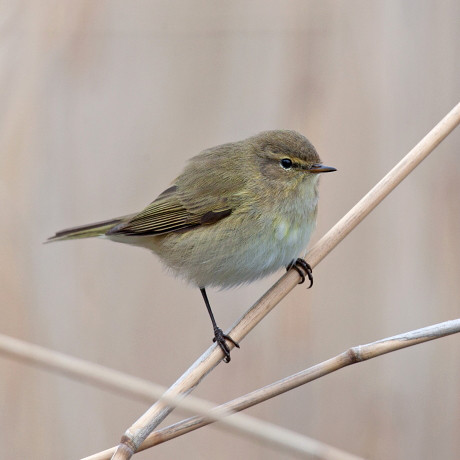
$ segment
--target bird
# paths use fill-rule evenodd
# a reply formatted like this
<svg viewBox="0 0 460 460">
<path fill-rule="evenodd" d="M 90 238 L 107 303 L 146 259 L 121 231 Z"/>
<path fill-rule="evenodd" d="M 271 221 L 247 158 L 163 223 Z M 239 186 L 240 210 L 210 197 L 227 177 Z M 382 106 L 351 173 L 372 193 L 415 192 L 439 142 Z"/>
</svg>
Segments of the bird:
<svg viewBox="0 0 460 460">
<path fill-rule="evenodd" d="M 313 279 L 311 267 L 300 255 L 306 249 L 316 222 L 318 199 L 318 174 L 336 171 L 336 168 L 323 165 L 315 148 L 305 136 L 293 130 L 269 130 L 240 141 L 219 145 L 205 150 L 191 158 L 181 174 L 152 202 L 140 212 L 99 222 L 58 231 L 47 242 L 95 237 L 146 248 L 155 253 L 173 274 L 199 288 L 211 320 L 214 334 L 213 340 L 222 349 L 224 362 L 230 362 L 230 350 L 227 341 L 239 348 L 239 344 L 217 326 L 206 291 L 209 287 L 230 288 L 249 283 L 273 273 L 282 268 L 298 270 L 302 283 L 307 275 L 312 287 Z"/>
</svg>

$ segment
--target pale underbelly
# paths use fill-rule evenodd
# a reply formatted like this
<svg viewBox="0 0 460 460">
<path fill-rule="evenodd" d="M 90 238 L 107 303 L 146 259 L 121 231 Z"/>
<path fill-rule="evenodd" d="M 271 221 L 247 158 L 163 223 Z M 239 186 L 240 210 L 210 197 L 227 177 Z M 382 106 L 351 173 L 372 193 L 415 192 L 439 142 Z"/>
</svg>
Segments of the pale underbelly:
<svg viewBox="0 0 460 460">
<path fill-rule="evenodd" d="M 295 259 L 303 255 L 313 229 L 313 224 L 304 221 L 291 225 L 282 222 L 276 226 L 272 223 L 257 230 L 239 227 L 225 232 L 219 231 L 217 224 L 214 235 L 210 227 L 198 228 L 186 233 L 146 237 L 109 237 L 116 241 L 146 247 L 158 255 L 168 269 L 178 276 L 199 287 L 216 287 L 227 288 L 247 283 L 266 276 L 288 265 Z"/>
</svg>

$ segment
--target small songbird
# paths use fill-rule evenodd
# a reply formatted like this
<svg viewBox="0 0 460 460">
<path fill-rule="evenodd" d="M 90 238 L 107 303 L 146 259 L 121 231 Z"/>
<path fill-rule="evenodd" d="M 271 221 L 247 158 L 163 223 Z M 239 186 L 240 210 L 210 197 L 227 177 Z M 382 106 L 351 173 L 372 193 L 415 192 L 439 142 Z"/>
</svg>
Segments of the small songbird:
<svg viewBox="0 0 460 460">
<path fill-rule="evenodd" d="M 211 286 L 226 288 L 250 282 L 275 272 L 282 267 L 296 269 L 304 280 L 306 274 L 312 283 L 311 267 L 299 256 L 306 248 L 316 221 L 318 196 L 318 173 L 331 172 L 337 169 L 323 165 L 313 145 L 301 134 L 288 130 L 274 130 L 265 132 L 238 142 L 228 143 L 205 150 L 191 159 L 181 175 L 149 205 L 139 213 L 60 231 L 47 241 L 53 241 L 93 237 L 100 237 L 149 249 L 159 256 L 166 267 L 200 289 L 213 325 L 214 339 L 223 350 L 225 363 L 230 361 L 230 351 L 226 339 L 238 347 L 237 343 L 222 331 L 216 324 L 205 289 Z"/>
</svg>

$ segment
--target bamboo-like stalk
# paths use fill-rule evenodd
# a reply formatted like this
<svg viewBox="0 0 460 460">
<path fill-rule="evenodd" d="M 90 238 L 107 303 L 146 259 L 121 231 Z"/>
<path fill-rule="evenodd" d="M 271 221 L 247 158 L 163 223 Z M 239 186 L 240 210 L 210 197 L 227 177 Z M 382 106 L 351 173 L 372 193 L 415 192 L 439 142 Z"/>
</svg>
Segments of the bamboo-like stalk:
<svg viewBox="0 0 460 460">
<path fill-rule="evenodd" d="M 116 391 L 150 403 L 165 393 L 166 388 L 103 366 L 93 363 L 0 334 L 0 353 L 19 359 L 31 364 L 86 382 Z M 339 460 L 359 460 L 356 456 L 346 453 L 318 441 L 299 434 L 256 419 L 247 415 L 239 414 L 231 418 L 225 418 L 234 413 L 224 408 L 216 409 L 215 404 L 192 396 L 185 399 L 176 397 L 166 401 L 186 413 L 199 414 L 209 420 L 220 421 L 222 426 L 235 432 L 266 442 L 291 453 L 299 453 L 303 455 L 315 453 L 317 458 L 327 458 Z M 104 458 L 110 458 L 113 452 L 109 456 Z"/>
<path fill-rule="evenodd" d="M 460 122 L 460 102 L 386 175 L 318 242 L 312 248 L 307 255 L 307 259 L 311 266 L 315 266 L 341 241 L 405 178 L 409 175 Z M 292 290 L 299 281 L 299 275 L 295 270 L 290 270 L 253 306 L 247 312 L 236 324 L 228 334 L 239 343 L 285 295 Z M 150 433 L 163 421 L 173 408 L 161 399 L 150 408 L 125 432 L 115 453 L 111 459 L 115 460 L 129 460 Z M 168 396 L 185 395 L 191 392 L 208 373 L 214 369 L 223 357 L 223 352 L 214 344 L 164 393 Z"/>
<path fill-rule="evenodd" d="M 351 348 L 345 352 L 333 358 L 216 407 L 210 402 L 190 396 L 186 399 L 176 399 L 167 401 L 184 412 L 191 412 L 200 414 L 150 434 L 138 450 L 143 450 L 217 421 L 222 422 L 216 426 L 268 442 L 294 453 L 312 453 L 312 448 L 322 458 L 331 458 L 350 459 L 355 457 L 314 440 L 270 426 L 251 417 L 239 415 L 230 419 L 223 418 L 272 398 L 349 365 L 379 356 L 383 354 L 460 332 L 460 318 L 405 333 L 368 344 Z M 0 334 L 0 353 L 81 381 L 100 386 L 137 399 L 149 402 L 157 398 L 165 391 L 163 387 L 127 374 Z M 108 460 L 117 448 L 112 448 L 87 457 L 82 460 Z M 292 448 L 292 438 L 296 445 Z"/>
<path fill-rule="evenodd" d="M 290 376 L 259 389 L 216 407 L 215 410 L 241 411 L 284 393 L 350 365 L 371 359 L 395 351 L 460 332 L 460 318 L 401 334 L 363 345 L 353 347 L 330 359 Z M 175 438 L 215 422 L 212 419 L 200 416 L 195 416 L 153 432 L 146 439 L 137 451 L 141 451 Z M 81 460 L 108 460 L 115 453 L 116 447 L 87 457 Z"/>
</svg>

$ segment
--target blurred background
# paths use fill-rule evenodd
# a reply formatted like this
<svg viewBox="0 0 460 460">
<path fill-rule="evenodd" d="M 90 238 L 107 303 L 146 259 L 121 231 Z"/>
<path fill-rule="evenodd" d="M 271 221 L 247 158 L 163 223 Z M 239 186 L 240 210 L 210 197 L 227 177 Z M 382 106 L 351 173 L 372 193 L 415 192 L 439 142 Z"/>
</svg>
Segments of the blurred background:
<svg viewBox="0 0 460 460">
<path fill-rule="evenodd" d="M 326 163 L 339 171 L 321 178 L 319 218 L 314 243 L 460 100 L 460 4 L 457 0 L 356 1 L 130 1 L 1 1 L 0 91 L 0 332 L 169 386 L 211 343 L 211 328 L 199 291 L 168 275 L 150 252 L 97 239 L 46 245 L 41 244 L 58 229 L 136 212 L 155 198 L 181 170 L 186 160 L 205 148 L 276 128 L 295 129 L 309 137 Z M 418 169 L 315 269 L 315 289 L 296 288 L 242 343 L 229 365 L 220 365 L 193 394 L 221 403 L 329 358 L 353 346 L 460 316 L 460 132 L 457 128 Z M 312 437 L 355 454 L 374 459 L 456 459 L 460 450 L 460 341 L 456 335 L 350 367 L 251 409 L 248 413 Z M 8 458 L 75 459 L 117 444 L 125 429 L 147 409 L 146 405 L 0 356 L 0 443 Z M 291 457 L 265 446 L 209 426 L 138 455 L 139 459 L 275 459 Z M 219 324 L 226 329 L 277 279 L 278 275 L 234 291 L 208 291 Z"/>
</svg>

